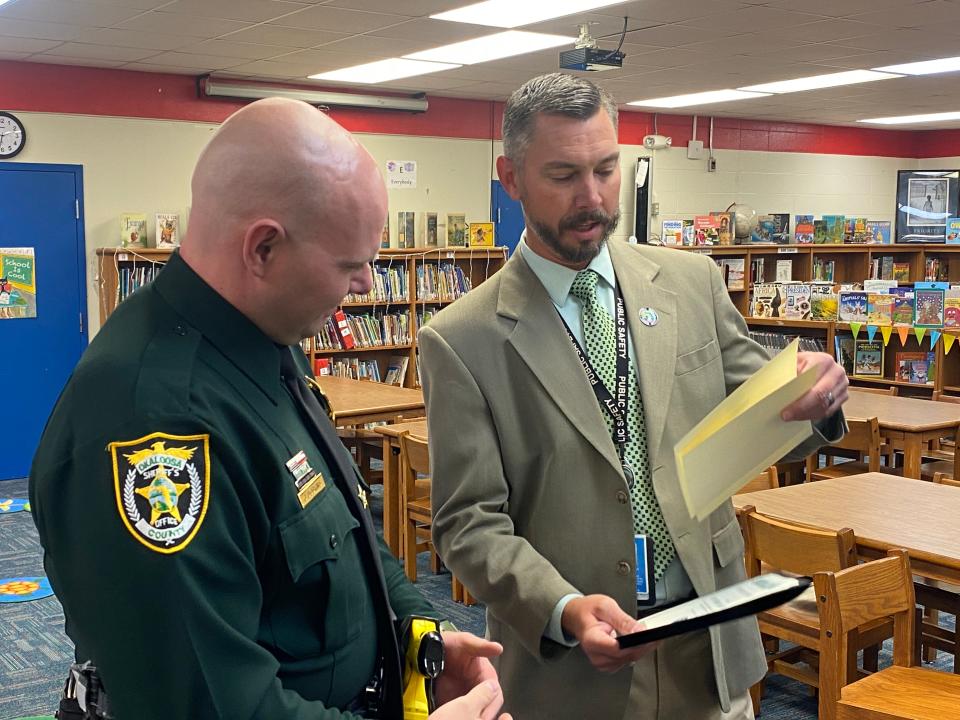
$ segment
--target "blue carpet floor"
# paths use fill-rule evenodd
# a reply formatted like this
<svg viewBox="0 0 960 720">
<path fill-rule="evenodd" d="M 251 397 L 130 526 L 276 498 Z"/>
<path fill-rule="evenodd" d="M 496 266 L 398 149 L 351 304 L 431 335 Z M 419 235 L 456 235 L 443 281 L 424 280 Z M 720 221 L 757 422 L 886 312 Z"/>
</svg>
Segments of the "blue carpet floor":
<svg viewBox="0 0 960 720">
<path fill-rule="evenodd" d="M 0 605 L 0 720 L 49 713 L 55 708 L 66 668 L 73 659 L 72 645 L 64 634 L 62 609 L 55 597 L 29 602 Z M 43 575 L 41 550 L 29 512 L 0 514 L 0 577 Z M 429 569 L 426 554 L 421 554 L 418 564 L 418 586 L 444 616 L 448 617 L 462 629 L 482 634 L 485 625 L 482 606 L 466 607 L 451 601 L 449 573 L 434 575 Z M 768 681 L 762 707 L 762 720 L 811 720 L 817 717 L 816 701 L 803 685 L 774 675 Z M 26 497 L 26 481 L 0 481 L 0 497 Z M 375 487 L 371 505 L 378 522 L 382 511 L 382 500 L 379 487 Z M 942 653 L 933 667 L 949 671 L 952 659 Z M 890 663 L 889 642 L 881 654 L 881 666 Z"/>
</svg>

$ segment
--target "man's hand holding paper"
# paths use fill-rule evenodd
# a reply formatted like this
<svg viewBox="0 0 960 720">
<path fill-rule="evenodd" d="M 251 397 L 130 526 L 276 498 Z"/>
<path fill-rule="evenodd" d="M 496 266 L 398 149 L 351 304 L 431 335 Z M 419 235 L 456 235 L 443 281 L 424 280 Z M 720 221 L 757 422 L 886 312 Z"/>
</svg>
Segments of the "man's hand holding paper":
<svg viewBox="0 0 960 720">
<path fill-rule="evenodd" d="M 842 367 L 829 354 L 814 352 L 797 352 L 797 375 L 801 374 L 810 367 L 817 367 L 817 382 L 808 392 L 785 408 L 781 416 L 784 421 L 810 420 L 815 421 L 829 416 L 838 411 L 848 397 L 848 378 Z"/>
</svg>

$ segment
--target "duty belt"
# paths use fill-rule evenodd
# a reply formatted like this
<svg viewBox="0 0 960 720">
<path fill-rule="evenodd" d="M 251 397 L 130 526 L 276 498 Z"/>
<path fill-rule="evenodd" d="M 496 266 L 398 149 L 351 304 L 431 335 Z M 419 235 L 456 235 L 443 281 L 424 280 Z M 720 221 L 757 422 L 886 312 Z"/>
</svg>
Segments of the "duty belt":
<svg viewBox="0 0 960 720">
<path fill-rule="evenodd" d="M 70 666 L 68 677 L 64 687 L 62 700 L 67 703 L 74 701 L 82 712 L 84 720 L 109 720 L 113 718 L 109 701 L 96 667 L 88 661 L 81 664 L 76 662 Z M 70 716 L 58 714 L 58 718 Z M 64 709 L 62 701 L 60 709 Z"/>
</svg>

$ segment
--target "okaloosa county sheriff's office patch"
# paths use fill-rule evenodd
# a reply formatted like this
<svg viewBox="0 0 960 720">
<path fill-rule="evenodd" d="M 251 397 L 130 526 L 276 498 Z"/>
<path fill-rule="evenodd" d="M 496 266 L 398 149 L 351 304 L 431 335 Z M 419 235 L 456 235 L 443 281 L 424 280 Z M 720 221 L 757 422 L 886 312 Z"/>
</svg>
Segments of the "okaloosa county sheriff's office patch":
<svg viewBox="0 0 960 720">
<path fill-rule="evenodd" d="M 184 549 L 197 533 L 206 513 L 209 497 L 209 435 L 176 436 L 157 432 L 132 441 L 109 443 L 108 448 L 112 456 L 115 492 L 119 513 L 126 527 L 137 540 L 152 550 L 169 554 Z"/>
</svg>

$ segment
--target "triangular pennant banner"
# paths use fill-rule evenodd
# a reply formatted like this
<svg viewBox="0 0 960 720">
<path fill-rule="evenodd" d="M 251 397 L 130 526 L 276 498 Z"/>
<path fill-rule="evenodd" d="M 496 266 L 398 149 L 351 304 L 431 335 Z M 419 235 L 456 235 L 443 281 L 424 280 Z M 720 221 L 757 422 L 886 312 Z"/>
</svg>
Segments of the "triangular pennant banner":
<svg viewBox="0 0 960 720">
<path fill-rule="evenodd" d="M 867 331 L 868 341 L 873 342 L 876 332 L 878 328 L 874 325 L 867 325 L 866 329 Z"/>
<path fill-rule="evenodd" d="M 910 328 L 907 326 L 898 326 L 897 331 L 902 345 L 906 345 Z"/>
<path fill-rule="evenodd" d="M 849 324 L 853 335 L 853 338 L 856 339 L 860 330 L 862 323 L 858 322 L 850 322 Z"/>
<path fill-rule="evenodd" d="M 884 347 L 888 345 L 892 332 L 893 327 L 889 326 L 881 326 L 880 329 L 884 344 Z"/>
<path fill-rule="evenodd" d="M 922 327 L 914 327 L 914 333 L 919 343 L 922 345 L 922 341 L 926 331 L 926 328 Z"/>
<path fill-rule="evenodd" d="M 945 354 L 949 353 L 956 338 L 957 337 L 953 335 L 948 333 L 944 335 L 944 350 Z"/>
<path fill-rule="evenodd" d="M 933 350 L 941 336 L 941 331 L 931 330 L 930 335 L 930 342 L 931 350 Z"/>
</svg>

